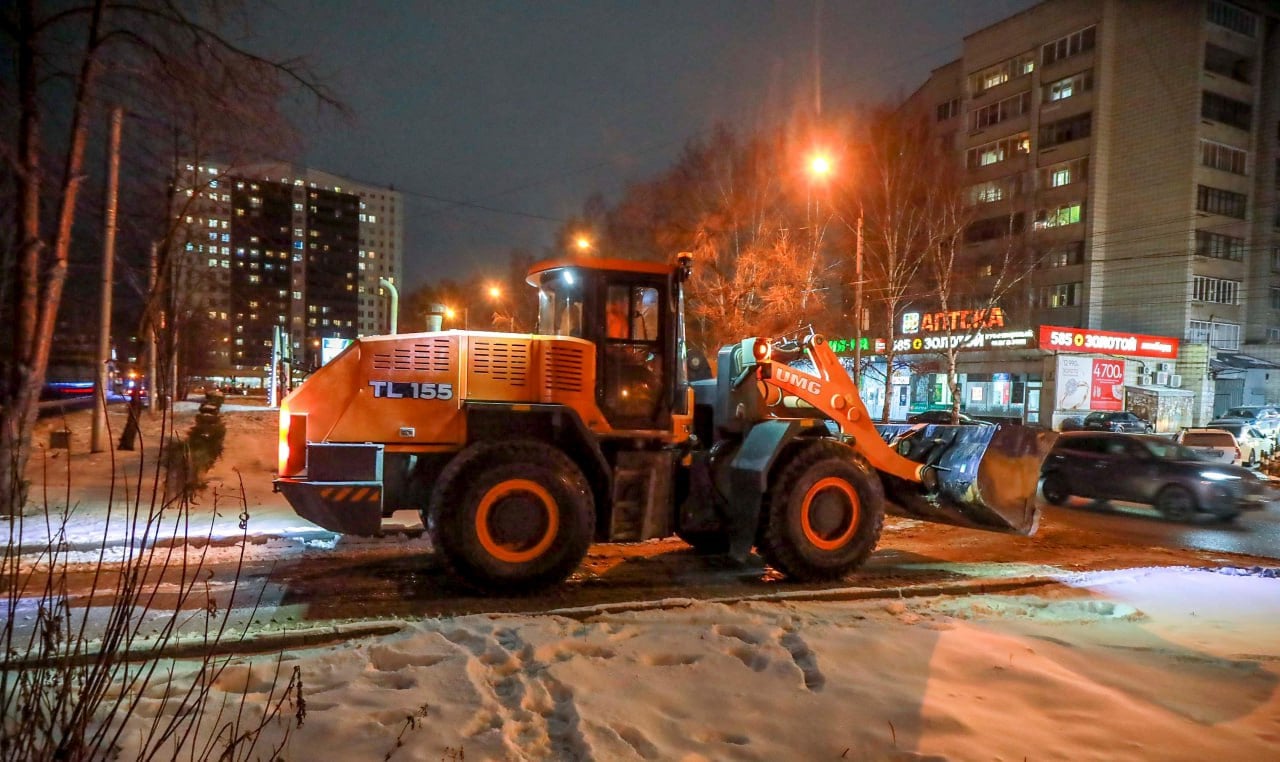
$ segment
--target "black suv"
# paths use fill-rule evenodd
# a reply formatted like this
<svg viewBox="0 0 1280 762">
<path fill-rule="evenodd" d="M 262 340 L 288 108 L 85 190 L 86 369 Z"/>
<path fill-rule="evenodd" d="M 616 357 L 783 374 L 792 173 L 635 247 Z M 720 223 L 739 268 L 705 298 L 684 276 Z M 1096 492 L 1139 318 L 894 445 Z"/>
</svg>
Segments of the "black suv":
<svg viewBox="0 0 1280 762">
<path fill-rule="evenodd" d="M 1153 431 L 1152 426 L 1145 420 L 1127 411 L 1117 412 L 1097 412 L 1091 413 L 1084 418 L 1083 429 L 1087 431 L 1102 431 L 1140 433 L 1149 433 Z"/>
<path fill-rule="evenodd" d="M 1198 512 L 1208 513 L 1224 521 L 1233 519 L 1243 510 L 1261 507 L 1254 496 L 1256 479 L 1248 469 L 1205 461 L 1190 450 L 1161 437 L 1097 432 L 1072 432 L 1060 434 L 1042 469 L 1042 492 L 1045 500 L 1054 505 L 1062 505 L 1073 495 L 1099 500 L 1119 500 L 1152 505 L 1167 518 L 1185 521 Z"/>
</svg>

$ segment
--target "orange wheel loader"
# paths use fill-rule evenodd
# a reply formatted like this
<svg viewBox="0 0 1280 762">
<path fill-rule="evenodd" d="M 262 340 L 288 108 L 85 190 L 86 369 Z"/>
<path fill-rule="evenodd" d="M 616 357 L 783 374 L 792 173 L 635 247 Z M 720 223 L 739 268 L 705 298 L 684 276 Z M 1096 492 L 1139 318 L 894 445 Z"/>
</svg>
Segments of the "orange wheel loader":
<svg viewBox="0 0 1280 762">
<path fill-rule="evenodd" d="M 719 350 L 713 378 L 688 379 L 683 290 L 692 259 L 683 253 L 669 265 L 604 258 L 563 259 L 535 264 L 527 278 L 540 297 L 536 334 L 454 331 L 363 337 L 309 377 L 281 403 L 277 490 L 308 520 L 336 532 L 372 536 L 395 510 L 420 510 L 435 549 L 458 578 L 483 591 L 509 592 L 556 584 L 576 569 L 592 542 L 629 542 L 677 535 L 699 551 L 745 558 L 754 547 L 767 562 L 791 578 L 806 580 L 840 578 L 860 566 L 878 543 L 886 508 L 908 516 L 982 529 L 1031 534 L 1037 522 L 1036 485 L 1052 435 L 1019 426 L 875 426 L 854 383 L 821 336 L 809 334 L 787 342 L 753 336 Z"/>
</svg>

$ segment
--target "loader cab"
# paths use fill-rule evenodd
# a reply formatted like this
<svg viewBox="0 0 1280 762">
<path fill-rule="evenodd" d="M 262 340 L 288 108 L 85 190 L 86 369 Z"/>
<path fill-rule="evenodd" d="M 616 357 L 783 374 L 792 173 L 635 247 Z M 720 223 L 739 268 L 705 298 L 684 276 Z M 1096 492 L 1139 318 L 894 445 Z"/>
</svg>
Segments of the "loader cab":
<svg viewBox="0 0 1280 762">
<path fill-rule="evenodd" d="M 614 429 L 629 431 L 670 431 L 672 412 L 684 413 L 686 380 L 683 358 L 683 305 L 680 269 L 656 263 L 600 258 L 584 258 L 543 263 L 532 268 L 528 281 L 539 289 L 538 334 L 569 336 L 585 339 L 596 345 L 596 403 Z"/>
</svg>

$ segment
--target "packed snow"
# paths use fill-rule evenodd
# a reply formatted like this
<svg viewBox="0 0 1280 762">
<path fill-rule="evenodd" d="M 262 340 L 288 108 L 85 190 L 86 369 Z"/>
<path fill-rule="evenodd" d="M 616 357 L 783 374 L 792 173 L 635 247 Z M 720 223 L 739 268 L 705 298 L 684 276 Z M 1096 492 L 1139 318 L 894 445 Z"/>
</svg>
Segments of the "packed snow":
<svg viewBox="0 0 1280 762">
<path fill-rule="evenodd" d="M 397 634 L 282 654 L 284 671 L 301 667 L 307 716 L 285 746 L 286 759 L 525 760 L 1135 760 L 1274 760 L 1280 745 L 1280 581 L 1262 576 L 1165 567 L 1078 575 L 1030 593 L 850 602 L 693 603 L 666 608 L 575 617 L 495 615 L 434 619 L 409 623 Z M 276 671 L 275 656 L 237 659 L 220 677 L 212 700 L 264 702 Z"/>
</svg>

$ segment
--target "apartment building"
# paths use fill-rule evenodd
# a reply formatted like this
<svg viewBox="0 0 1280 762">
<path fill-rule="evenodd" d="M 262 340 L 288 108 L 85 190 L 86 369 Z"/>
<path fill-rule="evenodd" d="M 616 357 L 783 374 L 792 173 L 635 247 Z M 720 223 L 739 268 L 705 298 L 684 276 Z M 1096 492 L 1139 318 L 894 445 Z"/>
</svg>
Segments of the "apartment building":
<svg viewBox="0 0 1280 762">
<path fill-rule="evenodd" d="M 191 163 L 175 188 L 175 212 L 184 224 L 178 245 L 184 254 L 180 289 L 190 308 L 201 316 L 201 325 L 210 327 L 208 374 L 243 379 L 265 377 L 270 366 L 278 327 L 287 337 L 297 366 L 317 366 L 327 340 L 345 340 L 389 331 L 391 303 L 382 279 L 396 286 L 401 282 L 403 242 L 403 197 L 393 189 L 362 184 L 325 172 L 282 164 L 230 167 L 213 163 Z"/>
<path fill-rule="evenodd" d="M 965 165 L 973 222 L 966 232 L 966 254 L 976 263 L 996 259 L 1013 244 L 1025 249 L 1031 270 L 1017 293 L 1006 297 L 1005 312 L 1034 333 L 1049 326 L 1174 338 L 1194 362 L 1220 369 L 1234 351 L 1280 364 L 1280 3 L 1241 0 L 1048 0 L 965 37 L 962 57 L 935 70 L 908 103 L 929 113 L 939 136 Z M 1193 389 L 1193 419 L 1231 396 L 1236 404 L 1280 395 L 1280 366 L 1224 396 L 1213 384 L 1231 374 L 1207 372 L 1205 389 Z M 1166 368 L 1164 382 L 1177 375 L 1173 363 L 1133 363 L 1125 373 L 1133 385 L 1156 385 L 1155 368 Z M 1054 371 L 1027 369 L 1022 378 L 1027 385 L 1051 382 Z"/>
</svg>

